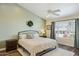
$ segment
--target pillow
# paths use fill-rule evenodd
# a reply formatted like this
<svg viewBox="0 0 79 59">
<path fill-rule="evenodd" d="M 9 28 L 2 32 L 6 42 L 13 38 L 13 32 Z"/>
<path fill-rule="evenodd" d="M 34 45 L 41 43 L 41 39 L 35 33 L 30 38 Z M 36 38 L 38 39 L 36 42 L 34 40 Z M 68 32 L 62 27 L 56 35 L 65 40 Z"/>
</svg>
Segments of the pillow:
<svg viewBox="0 0 79 59">
<path fill-rule="evenodd" d="M 34 34 L 34 36 L 33 34 L 34 38 L 38 38 L 39 36 L 39 34 Z"/>
<path fill-rule="evenodd" d="M 20 34 L 19 37 L 21 39 L 26 39 L 26 34 Z"/>
<path fill-rule="evenodd" d="M 26 39 L 33 39 L 33 34 L 29 33 L 28 33 L 26 37 Z"/>
</svg>

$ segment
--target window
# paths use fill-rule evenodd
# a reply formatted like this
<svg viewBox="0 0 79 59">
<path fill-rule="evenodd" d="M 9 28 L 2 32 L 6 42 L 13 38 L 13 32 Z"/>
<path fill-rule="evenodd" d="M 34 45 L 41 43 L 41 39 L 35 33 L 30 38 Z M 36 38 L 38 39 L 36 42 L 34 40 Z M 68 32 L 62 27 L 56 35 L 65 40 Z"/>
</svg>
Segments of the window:
<svg viewBox="0 0 79 59">
<path fill-rule="evenodd" d="M 65 40 L 66 41 L 68 39 L 71 40 L 71 42 L 74 41 L 74 37 L 75 37 L 75 20 L 61 21 L 60 22 L 57 22 L 55 23 L 55 37 L 57 40 L 60 41 L 60 40 Z M 68 41 L 67 42 L 68 42 Z M 67 43 L 68 44 L 68 43 Z"/>
</svg>

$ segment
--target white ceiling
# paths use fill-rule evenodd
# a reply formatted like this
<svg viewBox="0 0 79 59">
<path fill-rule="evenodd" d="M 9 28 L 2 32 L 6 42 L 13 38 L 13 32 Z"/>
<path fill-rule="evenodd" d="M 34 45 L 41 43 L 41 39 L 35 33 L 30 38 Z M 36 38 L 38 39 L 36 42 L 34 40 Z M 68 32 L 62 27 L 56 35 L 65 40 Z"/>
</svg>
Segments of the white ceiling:
<svg viewBox="0 0 79 59">
<path fill-rule="evenodd" d="M 79 15 L 79 4 L 77 3 L 20 3 L 18 4 L 25 8 L 29 10 L 33 13 L 45 19 L 46 19 L 48 15 L 49 15 L 47 11 L 49 10 L 49 9 L 53 11 L 53 10 L 60 9 L 62 11 L 58 14 L 61 14 L 59 16 L 53 15 L 47 18 L 53 19 L 56 18 L 61 18 L 69 16 Z"/>
</svg>

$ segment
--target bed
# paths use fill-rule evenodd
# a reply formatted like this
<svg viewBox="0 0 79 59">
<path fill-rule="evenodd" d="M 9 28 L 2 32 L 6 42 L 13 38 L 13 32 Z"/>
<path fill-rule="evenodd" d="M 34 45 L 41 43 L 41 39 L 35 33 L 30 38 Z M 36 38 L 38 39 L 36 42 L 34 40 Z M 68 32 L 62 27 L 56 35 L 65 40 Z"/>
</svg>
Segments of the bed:
<svg viewBox="0 0 79 59">
<path fill-rule="evenodd" d="M 39 37 L 39 32 L 38 31 L 30 30 L 25 30 L 27 31 L 22 31 L 18 33 L 18 40 L 19 38 L 18 44 L 24 48 L 29 52 L 31 56 L 35 56 L 36 54 L 49 48 L 54 48 L 58 47 L 56 40 L 47 38 Z"/>
</svg>

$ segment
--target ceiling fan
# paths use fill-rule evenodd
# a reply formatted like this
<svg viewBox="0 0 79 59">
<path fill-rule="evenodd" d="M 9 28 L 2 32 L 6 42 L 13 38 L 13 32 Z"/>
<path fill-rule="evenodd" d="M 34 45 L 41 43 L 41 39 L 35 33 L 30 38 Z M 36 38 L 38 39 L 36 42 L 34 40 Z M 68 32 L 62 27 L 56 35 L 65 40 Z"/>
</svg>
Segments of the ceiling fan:
<svg viewBox="0 0 79 59">
<path fill-rule="evenodd" d="M 57 16 L 59 16 L 61 11 L 60 9 L 53 10 L 49 9 L 47 12 L 50 14 Z"/>
</svg>

